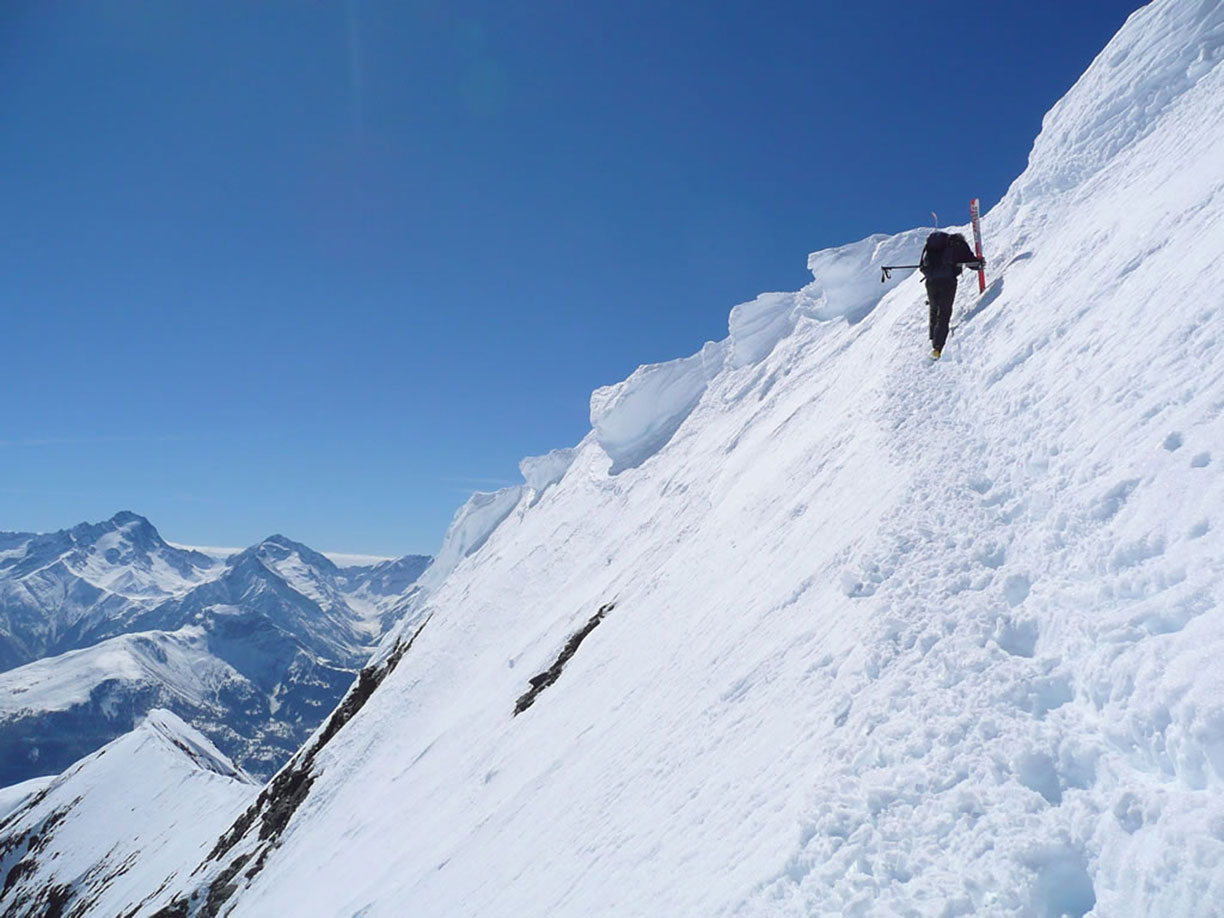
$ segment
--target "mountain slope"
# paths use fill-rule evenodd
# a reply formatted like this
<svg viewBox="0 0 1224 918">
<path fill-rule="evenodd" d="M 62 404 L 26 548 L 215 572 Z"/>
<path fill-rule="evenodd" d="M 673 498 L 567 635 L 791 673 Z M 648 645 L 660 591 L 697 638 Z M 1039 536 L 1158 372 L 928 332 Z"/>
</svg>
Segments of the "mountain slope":
<svg viewBox="0 0 1224 918">
<path fill-rule="evenodd" d="M 955 333 L 940 363 L 926 362 L 924 295 L 916 276 L 882 287 L 846 270 L 919 245 L 921 230 L 813 255 L 814 284 L 794 294 L 769 294 L 732 312 L 729 338 L 682 360 L 646 368 L 592 397 L 593 432 L 570 454 L 527 466 L 539 487 L 470 504 L 442 579 L 428 579 L 407 603 L 405 619 L 333 718 L 198 867 L 145 902 L 141 914 L 195 914 L 205 899 L 228 915 L 306 914 L 427 915 L 1191 915 L 1224 901 L 1224 595 L 1224 478 L 1224 311 L 1220 310 L 1224 208 L 1224 4 L 1158 1 L 1133 17 L 1046 121 L 1027 170 L 985 220 L 992 284 L 983 298 L 962 284 Z"/>
<path fill-rule="evenodd" d="M 7 916 L 116 914 L 204 854 L 217 835 L 255 795 L 255 785 L 201 735 L 167 711 L 153 711 L 141 726 L 75 766 L 0 821 L 0 875 L 6 877 L 0 895 L 0 910 Z"/>
</svg>

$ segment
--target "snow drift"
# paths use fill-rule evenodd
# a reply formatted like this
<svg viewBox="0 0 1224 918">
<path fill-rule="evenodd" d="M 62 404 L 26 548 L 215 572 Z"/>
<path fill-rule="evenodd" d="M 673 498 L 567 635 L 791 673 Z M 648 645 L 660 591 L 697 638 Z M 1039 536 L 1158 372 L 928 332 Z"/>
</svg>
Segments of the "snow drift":
<svg viewBox="0 0 1224 918">
<path fill-rule="evenodd" d="M 624 382 L 597 390 L 591 397 L 590 416 L 595 439 L 612 460 L 611 475 L 640 465 L 665 446 L 701 400 L 711 380 L 723 371 L 759 364 L 802 318 L 860 320 L 879 302 L 882 294 L 901 282 L 908 272 L 899 272 L 880 284 L 878 266 L 914 259 L 929 229 L 916 229 L 892 236 L 878 234 L 852 244 L 811 254 L 808 264 L 815 280 L 797 293 L 766 293 L 733 308 L 729 317 L 729 337 L 720 342 L 708 342 L 699 352 L 687 358 L 641 367 Z"/>
</svg>

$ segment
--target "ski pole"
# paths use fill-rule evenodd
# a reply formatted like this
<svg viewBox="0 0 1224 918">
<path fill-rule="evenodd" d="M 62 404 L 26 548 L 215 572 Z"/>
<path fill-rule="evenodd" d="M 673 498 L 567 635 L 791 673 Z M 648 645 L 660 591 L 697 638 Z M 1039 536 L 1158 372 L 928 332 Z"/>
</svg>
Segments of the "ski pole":
<svg viewBox="0 0 1224 918">
<path fill-rule="evenodd" d="M 919 265 L 895 265 L 891 266 L 881 266 L 881 283 L 885 283 L 891 277 L 891 273 L 893 270 L 904 269 L 916 269 L 922 267 Z"/>
</svg>

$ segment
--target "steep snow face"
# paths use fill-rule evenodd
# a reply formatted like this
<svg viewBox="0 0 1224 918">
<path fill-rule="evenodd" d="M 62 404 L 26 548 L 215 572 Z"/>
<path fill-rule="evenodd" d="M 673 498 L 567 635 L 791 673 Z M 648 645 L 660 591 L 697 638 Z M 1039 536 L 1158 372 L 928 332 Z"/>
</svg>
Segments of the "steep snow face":
<svg viewBox="0 0 1224 918">
<path fill-rule="evenodd" d="M 520 470 L 528 486 L 535 494 L 537 498 L 551 485 L 560 480 L 572 463 L 576 450 L 569 448 L 550 451 L 547 455 L 524 458 L 520 463 Z"/>
<path fill-rule="evenodd" d="M 857 276 L 842 295 L 836 267 L 918 245 L 921 231 L 812 257 L 830 314 L 803 305 L 810 295 L 772 294 L 739 314 L 731 337 L 691 358 L 642 370 L 592 399 L 593 432 L 537 501 L 469 508 L 477 525 L 416 610 L 430 617 L 411 650 L 317 752 L 288 826 L 253 877 L 226 856 L 149 900 L 145 914 L 200 887 L 230 891 L 231 915 L 293 914 L 430 915 L 1194 915 L 1224 900 L 1224 652 L 1224 354 L 1224 229 L 1224 74 L 1213 49 L 1220 4 L 1161 1 L 1134 17 L 1046 123 L 1027 171 L 984 222 L 991 269 L 986 295 L 963 283 L 945 359 L 926 361 L 926 308 L 919 278 L 899 278 L 874 305 Z M 1155 107 L 1133 92 L 1118 109 L 1111 87 L 1142 84 L 1148 67 L 1184 60 L 1188 72 Z M 255 850 L 252 826 L 237 825 L 235 853 Z M 1087 156 L 1076 138 L 1096 138 L 1102 149 Z"/>
<path fill-rule="evenodd" d="M 54 781 L 56 776 L 52 775 L 35 778 L 5 787 L 0 789 L 0 822 L 7 818 L 13 811 L 27 803 Z"/>
<path fill-rule="evenodd" d="M 1216 0 L 1154 3 L 1134 13 L 1127 25 L 1107 46 L 1073 88 L 1044 118 L 1042 131 L 1033 148 L 1028 169 L 1012 193 L 1023 200 L 1035 194 L 1046 201 L 1051 195 L 1065 192 L 1101 171 L 1115 156 L 1158 127 L 1163 116 L 1202 79 L 1209 76 L 1224 57 L 1224 7 Z"/>
<path fill-rule="evenodd" d="M 256 794 L 257 787 L 202 736 L 168 711 L 154 710 L 141 727 L 99 751 L 41 789 L 0 822 L 0 876 L 6 877 L 0 895 L 0 912 L 13 918 L 63 914 L 117 915 L 203 857 L 216 838 Z"/>
<path fill-rule="evenodd" d="M 437 557 L 420 578 L 420 585 L 426 589 L 432 589 L 442 582 L 463 560 L 480 549 L 495 529 L 511 514 L 524 494 L 524 486 L 515 486 L 492 492 L 476 492 L 456 513 L 447 531 Z"/>
</svg>

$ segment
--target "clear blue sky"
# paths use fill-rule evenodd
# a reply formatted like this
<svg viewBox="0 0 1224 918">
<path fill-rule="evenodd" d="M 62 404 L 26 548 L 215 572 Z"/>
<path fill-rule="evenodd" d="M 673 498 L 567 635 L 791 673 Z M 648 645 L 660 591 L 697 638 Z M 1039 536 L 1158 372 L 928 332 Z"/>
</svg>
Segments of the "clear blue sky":
<svg viewBox="0 0 1224 918">
<path fill-rule="evenodd" d="M 88 4 L 9 0 L 0 10 L 0 529 L 49 530 L 134 509 L 179 543 L 243 546 L 278 531 L 323 550 L 393 554 L 435 551 L 451 515 L 471 491 L 517 482 L 520 457 L 574 444 L 588 432 L 588 393 L 647 363 L 686 355 L 725 334 L 728 309 L 760 292 L 803 286 L 808 251 L 927 223 L 930 210 L 961 222 L 973 194 L 992 206 L 1023 167 L 1042 118 L 1139 3 L 1118 0 L 949 3 L 734 0 L 725 3 L 411 0 L 175 0 L 100 0 Z"/>
</svg>

